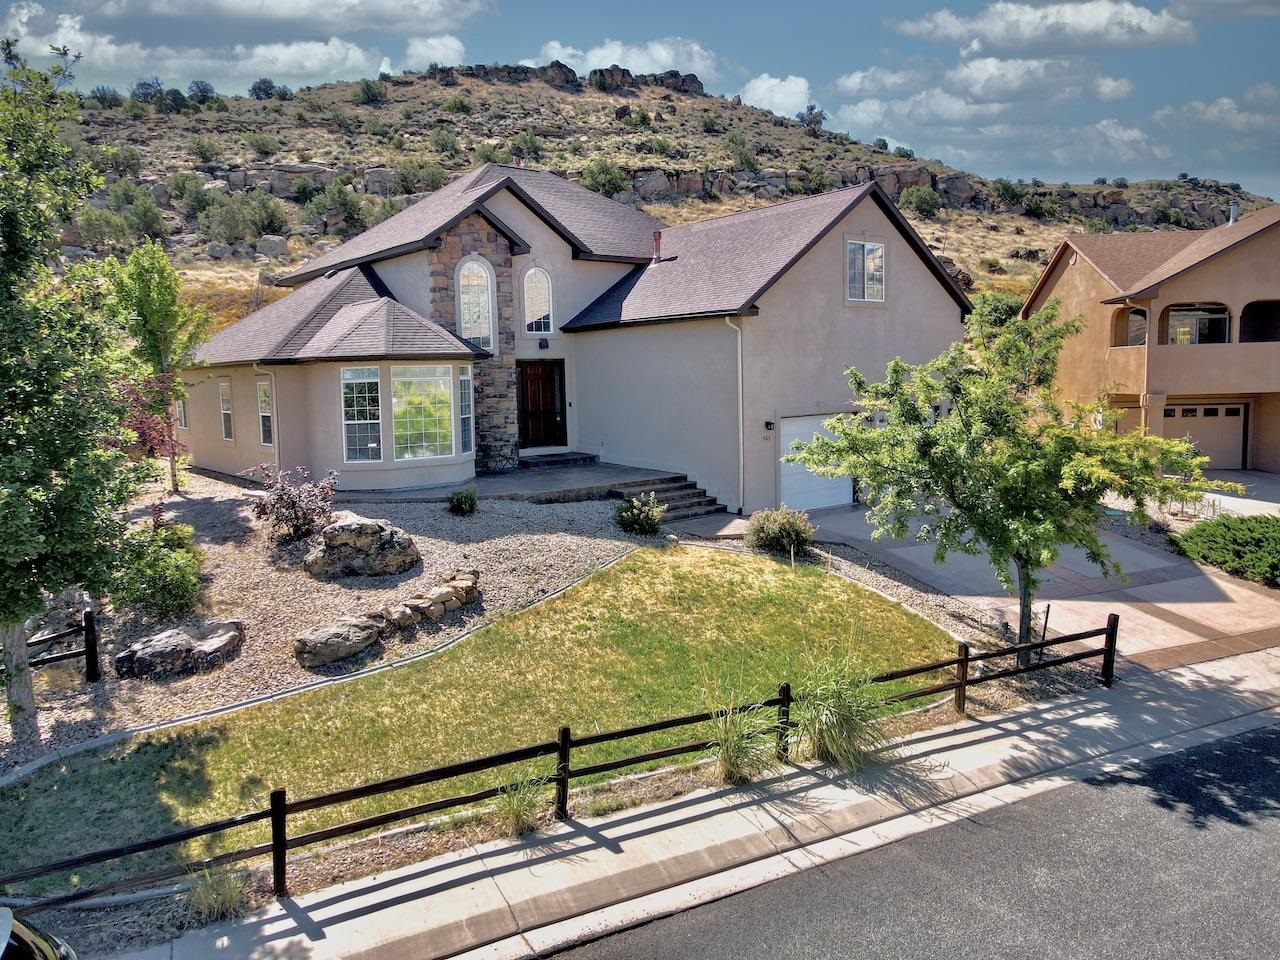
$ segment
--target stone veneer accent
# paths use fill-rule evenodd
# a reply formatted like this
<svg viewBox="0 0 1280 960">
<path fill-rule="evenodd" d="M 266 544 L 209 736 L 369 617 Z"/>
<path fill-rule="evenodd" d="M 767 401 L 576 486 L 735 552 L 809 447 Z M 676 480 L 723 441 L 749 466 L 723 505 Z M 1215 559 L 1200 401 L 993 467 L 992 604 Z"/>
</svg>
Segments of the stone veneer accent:
<svg viewBox="0 0 1280 960">
<path fill-rule="evenodd" d="M 431 284 L 431 319 L 457 334 L 457 296 L 455 281 L 458 264 L 466 256 L 476 254 L 485 258 L 493 268 L 496 278 L 497 323 L 495 356 L 474 363 L 476 467 L 477 473 L 490 473 L 513 468 L 518 462 L 519 434 L 517 415 L 517 375 L 515 355 L 514 294 L 510 243 L 478 214 L 471 214 L 444 235 L 440 246 L 427 250 Z"/>
</svg>

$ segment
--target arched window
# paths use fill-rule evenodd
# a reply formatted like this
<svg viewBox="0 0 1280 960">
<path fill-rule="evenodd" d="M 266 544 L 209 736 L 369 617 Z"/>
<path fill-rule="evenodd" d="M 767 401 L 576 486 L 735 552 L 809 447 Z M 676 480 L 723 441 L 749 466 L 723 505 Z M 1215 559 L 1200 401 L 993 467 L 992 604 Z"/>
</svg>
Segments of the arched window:
<svg viewBox="0 0 1280 960">
<path fill-rule="evenodd" d="M 457 278 L 458 292 L 459 335 L 470 340 L 481 348 L 492 350 L 494 344 L 495 294 L 493 269 L 481 258 L 473 258 L 465 261 L 459 266 Z"/>
<path fill-rule="evenodd" d="M 524 280 L 523 296 L 525 327 L 526 333 L 548 333 L 553 331 L 552 316 L 552 303 L 551 280 L 547 271 L 539 267 L 532 267 L 525 273 Z"/>
</svg>

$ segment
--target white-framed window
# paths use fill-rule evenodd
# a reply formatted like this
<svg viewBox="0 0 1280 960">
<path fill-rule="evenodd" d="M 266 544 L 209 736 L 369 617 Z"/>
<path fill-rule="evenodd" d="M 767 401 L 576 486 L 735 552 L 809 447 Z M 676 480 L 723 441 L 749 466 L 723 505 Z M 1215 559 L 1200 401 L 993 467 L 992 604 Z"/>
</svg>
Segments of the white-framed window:
<svg viewBox="0 0 1280 960">
<path fill-rule="evenodd" d="M 221 379 L 219 383 L 219 401 L 221 418 L 222 436 L 225 441 L 234 441 L 231 384 L 230 379 Z"/>
<path fill-rule="evenodd" d="M 463 454 L 472 453 L 474 445 L 474 419 L 473 396 L 472 367 L 468 366 L 459 366 L 458 371 L 459 448 L 459 452 Z"/>
<path fill-rule="evenodd" d="M 453 431 L 453 393 L 452 370 L 449 365 L 414 365 L 391 367 L 393 402 L 393 454 L 396 461 L 450 456 L 454 454 Z"/>
<path fill-rule="evenodd" d="M 184 430 L 188 429 L 188 415 L 186 398 L 180 398 L 175 402 L 174 411 L 174 417 L 176 428 Z"/>
<path fill-rule="evenodd" d="M 550 275 L 544 268 L 534 266 L 525 272 L 523 283 L 523 299 L 525 331 L 530 334 L 551 333 L 554 329 L 552 317 L 552 288 Z"/>
<path fill-rule="evenodd" d="M 378 366 L 365 367 L 341 368 L 341 394 L 344 437 L 344 458 L 346 462 L 376 462 L 382 460 L 381 436 L 380 379 Z"/>
<path fill-rule="evenodd" d="M 493 350 L 495 341 L 494 330 L 496 315 L 496 280 L 493 270 L 488 261 L 480 257 L 472 257 L 460 263 L 457 274 L 458 304 L 458 331 L 460 335 L 486 350 Z"/>
<path fill-rule="evenodd" d="M 885 300 L 885 248 L 883 243 L 867 241 L 851 241 L 847 242 L 847 301 L 870 301 L 881 302 Z"/>
<path fill-rule="evenodd" d="M 257 385 L 258 418 L 260 433 L 260 441 L 263 446 L 273 446 L 273 414 L 271 384 L 269 380 L 258 380 Z"/>
</svg>

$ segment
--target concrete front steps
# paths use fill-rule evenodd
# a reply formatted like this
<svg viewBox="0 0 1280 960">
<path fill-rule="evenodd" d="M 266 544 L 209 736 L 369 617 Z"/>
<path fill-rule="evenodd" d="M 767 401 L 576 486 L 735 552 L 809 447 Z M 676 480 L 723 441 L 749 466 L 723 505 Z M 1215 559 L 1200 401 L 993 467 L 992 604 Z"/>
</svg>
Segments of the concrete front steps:
<svg viewBox="0 0 1280 960">
<path fill-rule="evenodd" d="M 620 484 L 609 490 L 609 497 L 618 499 L 636 496 L 643 493 L 653 492 L 659 502 L 668 507 L 663 519 L 666 522 L 683 520 L 726 511 L 726 507 L 684 475 L 674 475 L 655 481 Z"/>
</svg>

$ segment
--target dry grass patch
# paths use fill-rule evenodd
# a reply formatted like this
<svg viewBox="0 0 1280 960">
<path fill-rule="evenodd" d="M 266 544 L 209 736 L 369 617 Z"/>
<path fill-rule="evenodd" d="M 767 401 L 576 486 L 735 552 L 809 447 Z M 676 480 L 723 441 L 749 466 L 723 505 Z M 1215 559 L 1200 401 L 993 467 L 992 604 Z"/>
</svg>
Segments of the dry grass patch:
<svg viewBox="0 0 1280 960">
<path fill-rule="evenodd" d="M 902 666 L 946 656 L 952 644 L 945 632 L 882 597 L 812 565 L 792 567 L 766 557 L 686 547 L 640 550 L 547 603 L 504 617 L 434 658 L 171 731 L 134 739 L 111 749 L 74 755 L 0 791 L 0 862 L 20 866 L 140 839 L 264 806 L 270 789 L 284 786 L 294 799 L 552 739 L 560 722 L 580 733 L 628 726 L 699 710 L 709 689 L 732 689 L 753 700 L 773 695 L 779 682 L 798 678 L 806 659 L 854 655 L 869 671 Z M 312 812 L 289 822 L 294 834 L 415 803 L 552 772 L 550 759 L 542 765 L 478 776 Z M 574 752 L 576 766 L 713 735 L 696 726 Z M 186 856 L 204 855 L 265 839 L 255 826 L 187 848 Z M 123 873 L 164 862 L 165 854 L 151 854 L 124 865 Z M 85 872 L 86 883 L 117 871 Z"/>
</svg>

